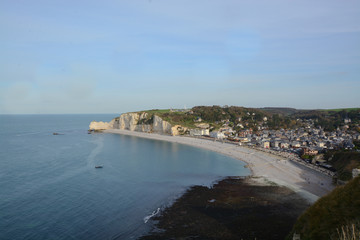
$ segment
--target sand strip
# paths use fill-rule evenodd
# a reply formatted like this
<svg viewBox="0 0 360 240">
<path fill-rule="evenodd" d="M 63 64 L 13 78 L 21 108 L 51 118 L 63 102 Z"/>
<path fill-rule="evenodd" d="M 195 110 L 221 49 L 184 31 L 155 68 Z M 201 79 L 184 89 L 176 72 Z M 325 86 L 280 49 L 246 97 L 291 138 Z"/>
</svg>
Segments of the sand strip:
<svg viewBox="0 0 360 240">
<path fill-rule="evenodd" d="M 155 134 L 116 129 L 109 130 L 105 130 L 104 133 L 111 133 L 134 136 L 148 139 L 164 141 L 188 145 L 209 150 L 235 158 L 247 163 L 251 170 L 254 177 L 260 177 L 258 181 L 269 181 L 289 188 L 298 193 L 305 198 L 311 203 L 315 202 L 318 198 L 327 194 L 334 188 L 331 177 L 284 158 L 263 152 L 232 144 L 225 143 L 196 138 L 180 136 L 172 136 Z"/>
</svg>

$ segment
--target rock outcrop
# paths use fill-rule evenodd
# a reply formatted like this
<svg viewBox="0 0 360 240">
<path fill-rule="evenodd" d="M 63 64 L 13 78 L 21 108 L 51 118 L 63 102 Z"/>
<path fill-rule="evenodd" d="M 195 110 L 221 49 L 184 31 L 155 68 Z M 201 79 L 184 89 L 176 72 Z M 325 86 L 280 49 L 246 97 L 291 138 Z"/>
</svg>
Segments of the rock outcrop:
<svg viewBox="0 0 360 240">
<path fill-rule="evenodd" d="M 188 129 L 180 125 L 176 125 L 172 127 L 171 130 L 171 135 L 175 136 L 178 135 L 184 134 L 187 130 Z"/>
<path fill-rule="evenodd" d="M 104 122 L 100 121 L 101 122 L 92 121 L 89 126 L 89 129 L 92 130 L 102 130 L 113 129 L 114 127 L 115 119 L 111 120 L 113 121 L 108 122 Z"/>
<path fill-rule="evenodd" d="M 168 122 L 163 120 L 163 119 L 156 115 L 149 116 L 149 114 L 145 112 L 141 113 L 126 113 L 121 115 L 108 123 L 104 122 L 98 122 L 94 121 L 90 123 L 89 129 L 92 130 L 120 129 L 134 131 L 154 133 L 164 134 L 171 135 L 179 135 L 179 130 L 180 124 L 174 127 Z"/>
</svg>

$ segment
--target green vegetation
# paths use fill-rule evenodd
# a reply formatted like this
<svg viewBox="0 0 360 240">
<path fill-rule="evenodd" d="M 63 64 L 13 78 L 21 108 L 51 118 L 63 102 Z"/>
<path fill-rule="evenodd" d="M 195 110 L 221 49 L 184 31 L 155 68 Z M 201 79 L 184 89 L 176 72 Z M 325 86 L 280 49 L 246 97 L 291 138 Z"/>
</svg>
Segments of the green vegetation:
<svg viewBox="0 0 360 240">
<path fill-rule="evenodd" d="M 355 145 L 354 149 L 356 150 L 360 150 L 360 140 L 354 140 L 353 143 Z"/>
<path fill-rule="evenodd" d="M 301 215 L 294 226 L 292 232 L 288 235 L 288 239 L 292 239 L 293 233 L 300 233 L 302 240 L 313 239 L 321 240 L 338 239 L 339 234 L 338 231 L 342 233 L 342 227 L 348 225 L 356 227 L 355 232 L 359 233 L 359 225 L 357 224 L 360 220 L 360 177 L 357 177 L 344 186 L 338 187 L 326 196 L 321 198 L 314 204 L 306 210 L 306 212 Z"/>
<path fill-rule="evenodd" d="M 360 108 L 337 109 L 323 110 L 298 110 L 291 108 L 259 108 L 261 109 L 230 106 L 198 106 L 194 107 L 190 110 L 181 110 L 159 109 L 140 111 L 139 113 L 144 112 L 148 113 L 149 118 L 155 114 L 174 125 L 180 125 L 191 128 L 195 127 L 197 117 L 201 118 L 203 123 L 209 123 L 214 130 L 222 127 L 226 122 L 229 126 L 233 126 L 237 131 L 242 130 L 237 124 L 241 124 L 247 129 L 251 128 L 256 131 L 258 126 L 262 126 L 271 129 L 292 129 L 304 126 L 304 121 L 311 119 L 314 121 L 315 127 L 321 127 L 326 131 L 333 131 L 345 125 L 344 119 L 349 118 L 351 122 L 346 123 L 350 130 L 360 131 Z M 263 121 L 265 116 L 268 121 Z"/>
<path fill-rule="evenodd" d="M 175 125 L 180 125 L 184 127 L 193 128 L 195 127 L 195 122 L 193 121 L 197 118 L 196 117 L 186 112 L 171 112 L 167 113 L 164 113 L 159 115 L 162 119 L 169 122 L 170 124 Z"/>
<path fill-rule="evenodd" d="M 144 118 L 140 120 L 139 120 L 138 124 L 140 125 L 141 124 L 152 124 L 153 122 L 154 114 L 151 114 L 150 116 L 150 114 L 146 117 L 148 118 Z"/>
<path fill-rule="evenodd" d="M 151 109 L 153 110 L 139 111 L 140 112 L 146 112 L 151 115 L 154 114 L 158 115 L 157 114 L 169 113 L 170 111 L 170 109 Z"/>
<path fill-rule="evenodd" d="M 344 119 L 347 118 L 351 119 L 351 121 L 348 125 L 350 130 L 354 130 L 358 131 L 358 127 L 360 123 L 360 108 L 348 109 L 350 110 L 342 109 L 337 109 L 341 111 L 331 110 L 302 110 L 295 113 L 291 115 L 292 118 L 309 119 L 315 119 L 315 126 L 321 126 L 324 130 L 328 131 L 332 131 L 344 125 Z"/>
<path fill-rule="evenodd" d="M 143 121 L 139 121 L 139 124 L 143 124 L 141 123 L 147 124 L 152 123 L 153 117 L 155 115 L 159 116 L 159 117 L 173 125 L 181 125 L 184 127 L 193 128 L 195 127 L 195 123 L 196 117 L 195 115 L 189 113 L 189 111 L 172 110 L 168 109 L 162 110 L 156 109 L 152 109 L 154 110 L 139 111 L 140 114 L 144 112 L 148 113 L 148 114 L 147 118 L 142 120 Z"/>
<path fill-rule="evenodd" d="M 351 180 L 352 176 L 352 170 L 355 168 L 359 168 L 360 166 L 360 152 L 335 151 L 330 151 L 332 152 L 327 152 L 324 157 L 328 162 L 330 164 L 337 170 L 338 178 L 339 179 L 345 181 Z"/>
<path fill-rule="evenodd" d="M 360 109 L 360 108 L 344 108 L 340 109 L 321 109 L 320 111 L 334 112 L 347 111 L 359 111 Z"/>
<path fill-rule="evenodd" d="M 302 155 L 301 157 L 302 159 L 311 160 L 316 156 L 312 155 Z"/>
<path fill-rule="evenodd" d="M 226 106 L 222 107 L 218 106 L 198 106 L 191 109 L 194 113 L 194 114 L 199 116 L 206 121 L 213 122 L 225 120 L 229 120 L 231 122 L 238 122 L 239 118 L 242 118 L 243 121 L 262 121 L 263 117 L 272 115 L 261 110 L 252 108 L 248 108 L 232 106 Z"/>
<path fill-rule="evenodd" d="M 267 107 L 265 108 L 259 108 L 262 110 L 268 112 L 272 114 L 278 114 L 282 115 L 287 116 L 291 115 L 299 111 L 299 110 L 292 108 L 275 108 Z"/>
</svg>

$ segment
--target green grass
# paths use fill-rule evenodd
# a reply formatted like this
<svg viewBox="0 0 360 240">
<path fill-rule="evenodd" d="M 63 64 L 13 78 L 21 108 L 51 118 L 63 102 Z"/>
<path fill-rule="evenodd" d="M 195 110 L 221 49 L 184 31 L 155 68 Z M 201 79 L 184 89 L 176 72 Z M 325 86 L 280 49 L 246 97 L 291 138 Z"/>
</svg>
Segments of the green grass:
<svg viewBox="0 0 360 240">
<path fill-rule="evenodd" d="M 148 113 L 148 117 L 150 120 L 151 116 L 156 115 L 161 118 L 165 121 L 169 122 L 172 126 L 179 125 L 189 128 L 194 128 L 195 124 L 194 120 L 196 117 L 192 115 L 187 114 L 186 112 L 182 112 L 172 111 L 169 109 L 151 109 L 153 110 L 137 111 L 139 112 L 136 112 L 140 114 L 144 112 Z"/>
<path fill-rule="evenodd" d="M 139 111 L 139 113 L 146 112 L 149 114 L 157 114 L 166 113 L 170 112 L 170 109 L 153 109 L 151 110 Z"/>
</svg>

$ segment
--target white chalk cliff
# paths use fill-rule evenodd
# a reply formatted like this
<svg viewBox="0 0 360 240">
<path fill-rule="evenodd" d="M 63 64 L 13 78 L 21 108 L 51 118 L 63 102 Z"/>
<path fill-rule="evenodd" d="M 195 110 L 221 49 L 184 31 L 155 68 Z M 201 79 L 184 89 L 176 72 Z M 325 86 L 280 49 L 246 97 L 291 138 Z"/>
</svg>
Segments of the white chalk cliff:
<svg viewBox="0 0 360 240">
<path fill-rule="evenodd" d="M 92 121 L 89 126 L 89 129 L 92 130 L 101 130 L 112 129 L 114 128 L 114 124 L 115 120 L 114 118 L 113 120 L 109 122 L 105 122 L 99 121 L 101 122 Z"/>
<path fill-rule="evenodd" d="M 95 130 L 118 129 L 143 132 L 164 134 L 171 135 L 179 135 L 179 125 L 173 126 L 168 122 L 163 120 L 163 119 L 156 115 L 149 116 L 149 114 L 145 112 L 141 113 L 125 113 L 114 119 L 108 123 L 106 122 L 100 122 L 92 121 L 89 126 L 89 130 Z"/>
</svg>

